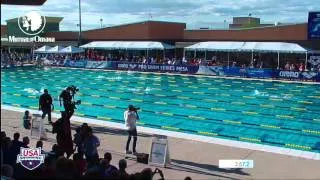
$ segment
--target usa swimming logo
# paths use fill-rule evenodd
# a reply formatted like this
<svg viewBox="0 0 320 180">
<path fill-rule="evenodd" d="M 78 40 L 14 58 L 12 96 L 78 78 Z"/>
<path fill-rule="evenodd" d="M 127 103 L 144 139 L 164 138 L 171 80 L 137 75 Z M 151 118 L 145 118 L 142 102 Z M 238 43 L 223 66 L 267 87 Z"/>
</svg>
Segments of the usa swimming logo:
<svg viewBox="0 0 320 180">
<path fill-rule="evenodd" d="M 40 166 L 43 162 L 44 164 L 45 155 L 41 154 L 41 148 L 22 148 L 20 149 L 20 153 L 17 157 L 17 163 L 21 163 L 22 166 L 29 170 L 33 170 Z"/>
</svg>

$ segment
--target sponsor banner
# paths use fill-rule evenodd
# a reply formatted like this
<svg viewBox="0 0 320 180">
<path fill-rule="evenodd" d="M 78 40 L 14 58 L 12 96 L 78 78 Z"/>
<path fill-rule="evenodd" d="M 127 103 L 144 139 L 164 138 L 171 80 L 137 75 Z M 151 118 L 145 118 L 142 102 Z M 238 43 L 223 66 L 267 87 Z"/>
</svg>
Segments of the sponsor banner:
<svg viewBox="0 0 320 180">
<path fill-rule="evenodd" d="M 199 66 L 199 69 L 197 73 L 196 74 L 212 75 L 221 76 L 225 75 L 224 74 L 224 70 L 222 66 Z"/>
<path fill-rule="evenodd" d="M 320 65 L 320 54 L 316 54 L 318 55 L 310 55 L 308 61 L 311 65 L 315 66 Z"/>
<path fill-rule="evenodd" d="M 314 72 L 308 71 L 304 72 L 294 71 L 277 71 L 276 74 L 277 74 L 276 78 L 294 79 L 307 80 L 320 81 L 320 73 L 318 72 Z"/>
<path fill-rule="evenodd" d="M 157 72 L 166 72 L 183 73 L 194 74 L 198 72 L 199 66 L 195 66 L 177 65 L 172 65 L 154 64 L 149 64 L 131 63 L 126 63 L 116 62 L 112 62 L 112 67 L 113 69 L 124 70 L 140 71 Z"/>
<path fill-rule="evenodd" d="M 63 65 L 66 67 L 72 67 L 85 68 L 88 61 L 86 60 L 80 60 L 74 61 L 70 60 L 66 60 L 65 64 Z"/>
<path fill-rule="evenodd" d="M 112 68 L 112 62 L 108 61 L 107 62 L 105 61 L 88 61 L 86 65 L 86 68 L 95 69 L 105 69 Z"/>
<path fill-rule="evenodd" d="M 247 77 L 252 78 L 272 78 L 274 75 L 274 73 L 272 69 L 263 69 L 253 68 L 249 68 L 251 69 L 247 69 Z"/>
<path fill-rule="evenodd" d="M 308 38 L 309 40 L 316 39 L 320 39 L 320 12 L 309 12 L 308 25 Z"/>
</svg>

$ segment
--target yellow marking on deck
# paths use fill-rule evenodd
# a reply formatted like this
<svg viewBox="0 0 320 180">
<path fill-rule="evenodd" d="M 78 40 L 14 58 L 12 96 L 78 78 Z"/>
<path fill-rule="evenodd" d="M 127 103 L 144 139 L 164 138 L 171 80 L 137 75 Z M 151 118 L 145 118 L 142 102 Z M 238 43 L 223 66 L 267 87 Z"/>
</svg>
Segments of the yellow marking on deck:
<svg viewBox="0 0 320 180">
<path fill-rule="evenodd" d="M 130 99 L 130 101 L 141 102 L 143 102 L 143 100 L 137 99 Z"/>
<path fill-rule="evenodd" d="M 113 118 L 101 116 L 97 116 L 98 119 L 109 120 L 111 120 Z"/>
<path fill-rule="evenodd" d="M 231 104 L 244 105 L 247 103 L 239 102 L 231 102 Z"/>
<path fill-rule="evenodd" d="M 251 99 L 255 99 L 257 97 L 249 96 L 241 96 L 244 98 Z"/>
<path fill-rule="evenodd" d="M 226 109 L 220 108 L 211 108 L 211 110 L 216 111 L 226 111 Z"/>
<path fill-rule="evenodd" d="M 306 109 L 305 108 L 301 108 L 291 107 L 292 110 L 301 111 L 306 111 Z"/>
<path fill-rule="evenodd" d="M 299 103 L 308 104 L 313 104 L 313 102 L 307 101 L 298 101 Z"/>
<path fill-rule="evenodd" d="M 272 125 L 268 125 L 262 124 L 259 126 L 266 128 L 280 129 L 282 127 Z"/>
<path fill-rule="evenodd" d="M 191 108 L 197 108 L 197 106 L 191 105 L 186 105 L 186 107 Z"/>
<path fill-rule="evenodd" d="M 320 136 L 320 131 L 312 130 L 310 130 L 306 129 L 308 130 L 303 129 L 302 131 L 307 133 L 314 134 L 319 134 Z"/>
<path fill-rule="evenodd" d="M 161 128 L 165 129 L 172 130 L 176 131 L 180 129 L 179 128 L 168 126 L 162 126 Z"/>
<path fill-rule="evenodd" d="M 116 108 L 116 106 L 105 105 L 102 107 L 111 108 Z"/>
<path fill-rule="evenodd" d="M 191 99 L 189 97 L 179 96 L 177 96 L 177 98 L 182 99 Z"/>
<path fill-rule="evenodd" d="M 293 144 L 285 144 L 285 146 L 290 147 L 302 149 L 310 150 L 313 149 L 309 146 L 305 146 Z"/>
<path fill-rule="evenodd" d="M 198 134 L 206 135 L 213 136 L 218 136 L 218 134 L 217 133 L 213 133 L 209 132 L 198 131 Z"/>
<path fill-rule="evenodd" d="M 120 99 L 122 98 L 116 97 L 108 97 L 111 99 Z"/>
<path fill-rule="evenodd" d="M 283 101 L 283 99 L 271 98 L 269 98 L 269 100 L 274 101 Z"/>
<path fill-rule="evenodd" d="M 196 116 L 188 116 L 189 118 L 194 119 L 198 119 L 205 120 L 207 118 Z"/>
<path fill-rule="evenodd" d="M 164 105 L 168 103 L 164 102 L 154 102 L 154 104 L 163 104 Z"/>
<path fill-rule="evenodd" d="M 285 115 L 276 115 L 276 117 L 281 118 L 293 119 L 294 117 L 293 116 Z"/>
<path fill-rule="evenodd" d="M 250 141 L 255 142 L 261 142 L 261 140 L 260 139 L 252 138 L 243 137 L 239 137 L 240 140 Z"/>
<path fill-rule="evenodd" d="M 272 108 L 276 107 L 274 105 L 264 104 L 260 104 L 261 107 Z"/>
<path fill-rule="evenodd" d="M 226 123 L 237 124 L 241 124 L 241 122 L 239 121 L 228 120 L 224 120 L 222 121 Z"/>
<path fill-rule="evenodd" d="M 256 115 L 260 113 L 248 111 L 242 111 L 243 114 L 254 115 Z"/>
</svg>

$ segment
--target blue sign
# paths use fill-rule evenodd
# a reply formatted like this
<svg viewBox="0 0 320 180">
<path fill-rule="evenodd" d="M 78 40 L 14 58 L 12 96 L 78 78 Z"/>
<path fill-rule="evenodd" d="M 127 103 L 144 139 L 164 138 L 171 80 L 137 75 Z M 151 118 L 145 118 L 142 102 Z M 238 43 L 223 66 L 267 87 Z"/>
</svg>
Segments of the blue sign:
<svg viewBox="0 0 320 180">
<path fill-rule="evenodd" d="M 67 60 L 64 65 L 64 66 L 68 67 L 72 67 L 85 68 L 87 63 L 87 60 L 79 60 L 75 61 Z"/>
<path fill-rule="evenodd" d="M 320 39 L 320 12 L 309 12 L 308 25 L 308 39 L 312 40 L 313 39 Z"/>
</svg>

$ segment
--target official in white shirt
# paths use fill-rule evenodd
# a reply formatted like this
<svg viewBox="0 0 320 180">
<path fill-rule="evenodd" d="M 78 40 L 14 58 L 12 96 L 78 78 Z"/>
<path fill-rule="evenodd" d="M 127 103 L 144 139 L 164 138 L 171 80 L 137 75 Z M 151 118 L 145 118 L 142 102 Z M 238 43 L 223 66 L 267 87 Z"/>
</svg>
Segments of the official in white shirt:
<svg viewBox="0 0 320 180">
<path fill-rule="evenodd" d="M 128 134 L 128 139 L 126 145 L 126 153 L 129 154 L 130 154 L 133 152 L 133 154 L 136 154 L 136 150 L 137 134 L 136 123 L 139 118 L 137 111 L 138 109 L 133 106 L 134 105 L 129 105 L 127 110 L 124 112 L 124 116 L 125 124 Z M 129 147 L 132 135 L 133 137 L 133 145 L 132 152 L 130 150 L 129 152 Z"/>
</svg>

